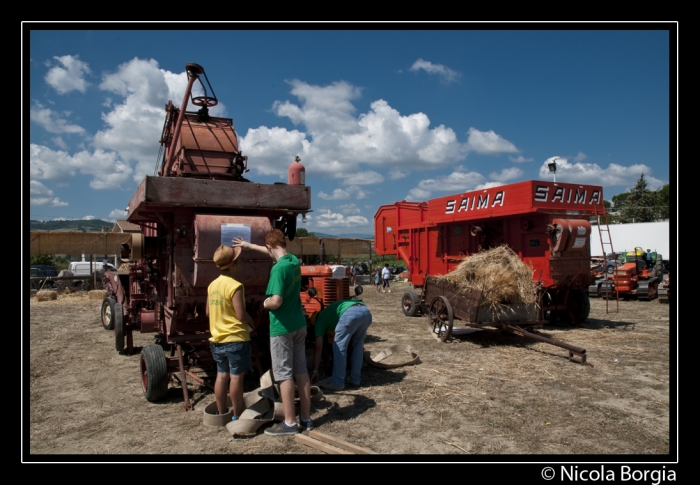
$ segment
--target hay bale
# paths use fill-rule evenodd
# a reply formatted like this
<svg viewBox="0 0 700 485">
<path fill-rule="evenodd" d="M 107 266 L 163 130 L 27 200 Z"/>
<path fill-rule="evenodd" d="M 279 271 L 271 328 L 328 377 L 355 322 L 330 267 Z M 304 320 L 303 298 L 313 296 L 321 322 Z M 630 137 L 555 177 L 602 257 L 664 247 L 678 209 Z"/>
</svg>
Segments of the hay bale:
<svg viewBox="0 0 700 485">
<path fill-rule="evenodd" d="M 41 290 L 36 293 L 37 301 L 42 301 L 57 300 L 58 295 L 56 291 L 50 290 Z"/>
<path fill-rule="evenodd" d="M 93 290 L 89 291 L 89 299 L 94 300 L 102 300 L 107 297 L 107 291 L 105 290 Z"/>
<path fill-rule="evenodd" d="M 536 285 L 532 282 L 533 268 L 524 263 L 510 247 L 504 245 L 495 248 L 470 255 L 459 266 L 449 273 L 438 278 L 448 280 L 456 285 L 458 289 L 469 288 L 483 289 L 483 297 L 482 304 L 496 310 L 501 304 L 536 304 L 537 296 Z"/>
</svg>

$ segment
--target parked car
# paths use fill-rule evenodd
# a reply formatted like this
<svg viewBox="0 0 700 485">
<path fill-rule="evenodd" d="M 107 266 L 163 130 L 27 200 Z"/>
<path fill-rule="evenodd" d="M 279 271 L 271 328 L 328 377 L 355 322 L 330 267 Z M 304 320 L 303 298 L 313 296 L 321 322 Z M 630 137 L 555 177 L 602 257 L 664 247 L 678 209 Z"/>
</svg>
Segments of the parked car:
<svg viewBox="0 0 700 485">
<path fill-rule="evenodd" d="M 80 261 L 82 262 L 71 262 L 68 269 L 75 276 L 88 276 L 92 274 L 94 270 L 101 272 L 105 270 L 112 271 L 117 271 L 116 267 L 109 263 L 97 262 L 89 263 L 91 262 Z"/>
<path fill-rule="evenodd" d="M 58 276 L 58 272 L 54 266 L 48 265 L 31 265 L 30 270 L 30 277 L 54 277 Z M 54 281 L 36 280 L 31 282 L 31 286 L 33 289 L 46 288 L 54 288 Z"/>
</svg>

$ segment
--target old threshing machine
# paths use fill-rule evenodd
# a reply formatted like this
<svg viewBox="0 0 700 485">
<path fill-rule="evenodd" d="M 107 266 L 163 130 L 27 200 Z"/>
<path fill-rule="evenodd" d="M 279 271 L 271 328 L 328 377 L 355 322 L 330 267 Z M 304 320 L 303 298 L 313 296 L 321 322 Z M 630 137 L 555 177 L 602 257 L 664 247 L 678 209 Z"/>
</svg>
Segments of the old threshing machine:
<svg viewBox="0 0 700 485">
<path fill-rule="evenodd" d="M 202 67 L 192 62 L 186 66 L 188 82 L 181 108 L 167 103 L 165 122 L 160 142 L 163 148 L 157 176 L 146 176 L 131 199 L 127 209 L 127 221 L 141 226 L 141 233 L 132 235 L 131 244 L 123 245 L 121 258 L 128 262 L 128 269 L 105 273 L 103 282 L 109 294 L 102 304 L 102 323 L 105 328 L 114 330 L 116 351 L 133 352 L 132 332 L 155 333 L 158 341 L 141 349 L 140 367 L 143 391 L 147 401 L 156 401 L 165 397 L 171 377 L 176 377 L 182 386 L 185 410 L 191 408 L 186 381 L 188 377 L 211 388 L 216 369 L 208 346 L 209 324 L 205 309 L 208 285 L 219 273 L 211 258 L 216 248 L 239 235 L 255 244 L 264 245 L 264 234 L 273 228 L 280 228 L 290 240 L 295 237 L 297 216 L 310 211 L 310 188 L 304 185 L 303 167 L 297 158 L 289 168 L 289 183 L 259 184 L 246 179 L 247 157 L 242 155 L 231 119 L 211 116 L 209 111 L 218 101 Z M 243 250 L 243 269 L 236 277 L 244 284 L 247 310 L 255 321 L 254 356 L 258 373 L 269 369 L 269 315 L 262 310 L 272 260 L 253 251 Z M 195 82 L 200 89 L 201 95 L 193 95 Z M 198 111 L 187 111 L 189 101 Z"/>
<path fill-rule="evenodd" d="M 472 328 L 494 327 L 567 349 L 571 360 L 585 361 L 585 350 L 558 342 L 539 334 L 535 329 L 543 324 L 546 319 L 581 324 L 588 316 L 591 305 L 586 291 L 593 278 L 590 273 L 590 217 L 605 213 L 602 187 L 541 181 L 527 181 L 433 199 L 427 202 L 401 202 L 380 207 L 375 216 L 375 251 L 379 254 L 397 254 L 407 265 L 411 282 L 416 290 L 406 292 L 402 298 L 403 311 L 407 316 L 428 315 L 430 333 L 443 342 L 451 337 L 455 316 Z M 531 308 L 515 308 L 501 315 L 494 315 L 481 306 L 482 289 L 475 288 L 471 292 L 459 291 L 452 285 L 434 277 L 449 273 L 473 253 L 507 244 L 527 264 L 533 268 L 533 279 L 538 288 L 538 303 Z"/>
</svg>

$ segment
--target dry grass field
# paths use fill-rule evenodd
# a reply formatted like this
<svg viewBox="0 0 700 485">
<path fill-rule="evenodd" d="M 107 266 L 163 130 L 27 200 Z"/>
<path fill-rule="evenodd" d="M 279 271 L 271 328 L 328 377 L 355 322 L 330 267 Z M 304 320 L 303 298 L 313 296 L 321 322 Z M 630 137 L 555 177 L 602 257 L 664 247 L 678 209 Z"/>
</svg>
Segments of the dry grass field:
<svg viewBox="0 0 700 485">
<path fill-rule="evenodd" d="M 580 328 L 546 325 L 542 330 L 547 336 L 586 349 L 588 366 L 570 362 L 564 349 L 509 334 L 486 330 L 439 343 L 428 333 L 426 317 L 404 317 L 399 302 L 409 284 L 394 282 L 391 293 L 378 293 L 369 285 L 362 297 L 374 315 L 364 347 L 373 355 L 394 344 L 409 345 L 421 358 L 417 365 L 383 369 L 364 365 L 361 387 L 327 394 L 313 405 L 312 415 L 319 431 L 376 452 L 383 461 L 425 461 L 535 461 L 559 456 L 570 461 L 592 456 L 601 461 L 625 460 L 669 461 L 676 452 L 676 333 L 668 304 L 632 301 L 610 302 L 607 313 L 605 300 L 592 300 L 590 318 Z M 202 411 L 215 397 L 206 387 L 187 382 L 195 411 L 181 411 L 182 389 L 172 383 L 163 402 L 147 403 L 141 390 L 138 351 L 155 340 L 153 334 L 134 334 L 136 354 L 125 355 L 115 352 L 113 332 L 102 329 L 99 317 L 100 302 L 83 293 L 58 294 L 56 300 L 39 301 L 33 295 L 24 314 L 25 364 L 22 375 L 28 402 L 23 403 L 23 450 L 27 461 L 99 460 L 112 461 L 186 459 L 185 455 L 202 455 L 193 460 L 257 461 L 271 457 L 272 461 L 324 461 L 329 457 L 288 437 L 270 437 L 261 430 L 253 438 L 233 439 L 226 429 L 203 426 Z M 247 390 L 258 386 L 251 376 L 246 382 Z"/>
</svg>

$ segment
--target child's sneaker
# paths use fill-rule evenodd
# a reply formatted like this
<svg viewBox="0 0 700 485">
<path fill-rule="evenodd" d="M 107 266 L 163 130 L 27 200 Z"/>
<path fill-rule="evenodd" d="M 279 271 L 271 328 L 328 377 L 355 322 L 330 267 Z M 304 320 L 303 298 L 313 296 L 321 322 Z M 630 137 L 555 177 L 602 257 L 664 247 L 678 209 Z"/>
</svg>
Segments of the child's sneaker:
<svg viewBox="0 0 700 485">
<path fill-rule="evenodd" d="M 307 421 L 300 419 L 300 426 L 302 431 L 307 430 L 309 431 L 314 429 L 315 427 L 313 422 L 311 418 L 310 417 Z"/>
<path fill-rule="evenodd" d="M 278 436 L 299 434 L 299 430 L 296 424 L 293 426 L 287 426 L 285 422 L 281 421 L 266 429 L 265 428 L 264 434 L 269 435 Z"/>
</svg>

